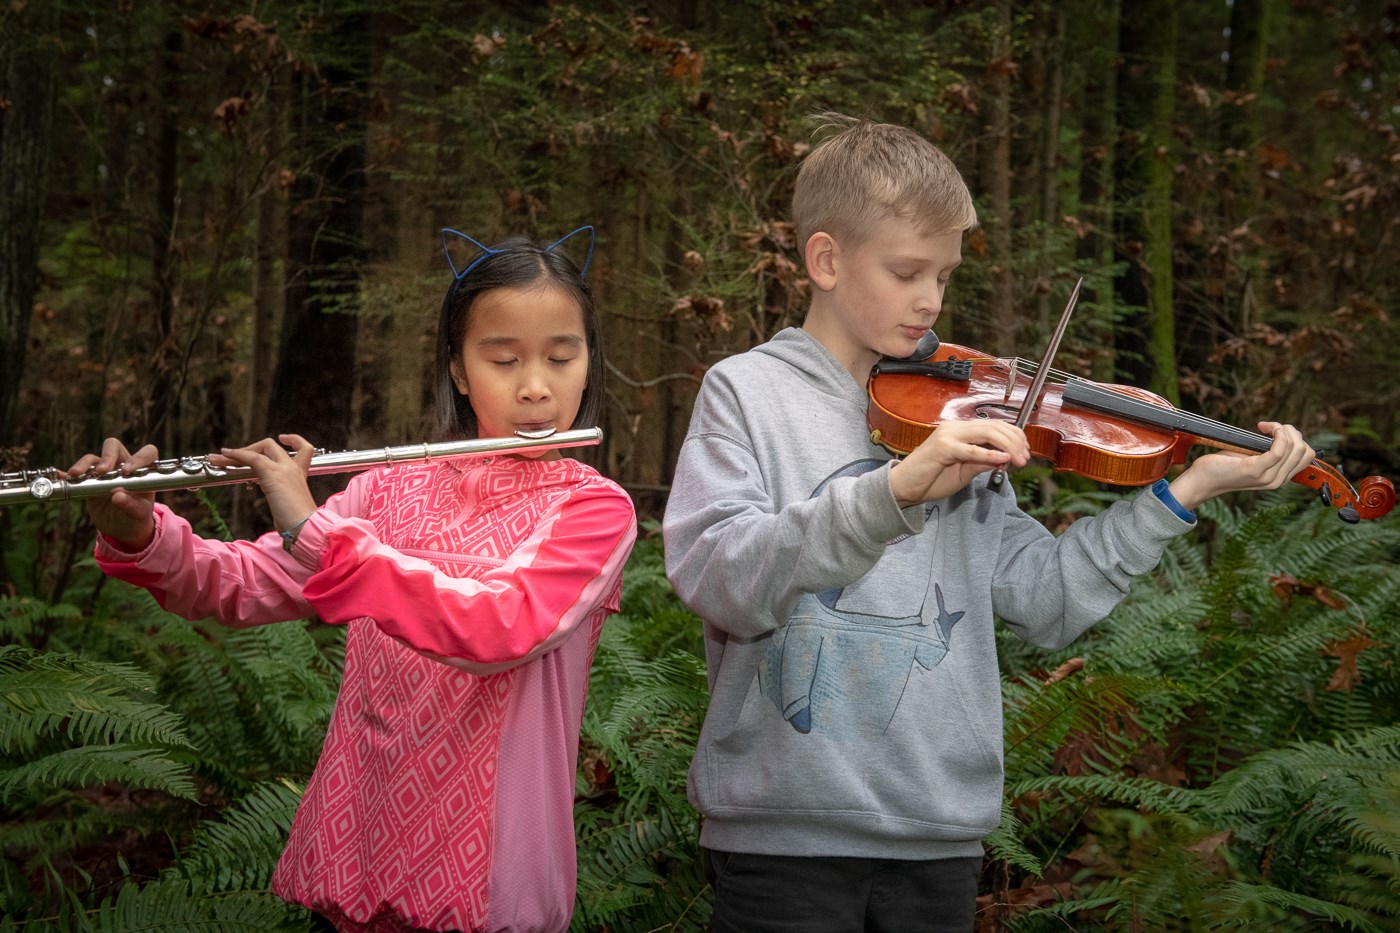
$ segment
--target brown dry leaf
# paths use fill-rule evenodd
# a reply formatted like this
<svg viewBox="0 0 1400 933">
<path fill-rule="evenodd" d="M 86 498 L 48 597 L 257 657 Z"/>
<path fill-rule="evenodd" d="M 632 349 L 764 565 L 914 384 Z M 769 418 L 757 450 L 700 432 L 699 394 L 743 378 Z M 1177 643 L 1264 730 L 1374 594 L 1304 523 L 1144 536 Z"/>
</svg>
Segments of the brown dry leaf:
<svg viewBox="0 0 1400 933">
<path fill-rule="evenodd" d="M 1055 669 L 1046 679 L 1046 684 L 1055 683 L 1066 678 L 1083 669 L 1085 661 L 1083 657 L 1076 657 L 1068 660 Z"/>
<path fill-rule="evenodd" d="M 1193 844 L 1187 847 L 1189 851 L 1196 853 L 1200 856 L 1203 863 L 1213 872 L 1218 875 L 1225 873 L 1228 868 L 1228 863 L 1221 850 L 1230 840 L 1233 831 L 1226 830 L 1205 837 Z"/>
<path fill-rule="evenodd" d="M 1361 625 L 1356 628 L 1351 635 L 1344 639 L 1334 640 L 1318 651 L 1321 656 L 1339 658 L 1339 663 L 1325 689 L 1330 692 L 1341 692 L 1353 690 L 1361 681 L 1357 662 L 1361 653 L 1371 648 L 1386 647 L 1370 638 L 1365 626 Z"/>
<path fill-rule="evenodd" d="M 1269 576 L 1268 581 L 1275 596 L 1285 602 L 1289 601 L 1299 585 L 1298 579 L 1285 571 Z"/>
</svg>

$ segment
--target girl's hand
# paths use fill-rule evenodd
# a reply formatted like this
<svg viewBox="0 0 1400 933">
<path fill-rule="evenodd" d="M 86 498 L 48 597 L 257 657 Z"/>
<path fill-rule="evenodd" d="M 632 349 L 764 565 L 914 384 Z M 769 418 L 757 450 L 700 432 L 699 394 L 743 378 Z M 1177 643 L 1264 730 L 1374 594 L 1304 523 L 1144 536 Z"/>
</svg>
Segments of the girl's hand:
<svg viewBox="0 0 1400 933">
<path fill-rule="evenodd" d="M 1273 441 L 1269 450 L 1260 454 L 1223 451 L 1199 457 L 1170 483 L 1169 491 L 1184 508 L 1192 511 L 1203 501 L 1224 493 L 1236 491 L 1277 489 L 1287 482 L 1315 458 L 1316 454 L 1304 441 L 1295 427 L 1272 422 L 1259 422 L 1259 432 L 1272 436 Z"/>
<path fill-rule="evenodd" d="M 307 483 L 307 474 L 315 448 L 301 435 L 284 434 L 275 439 L 267 438 L 243 448 L 233 449 L 225 448 L 208 458 L 216 466 L 245 465 L 253 470 L 271 511 L 274 524 L 279 531 L 290 529 L 313 513 L 318 508 Z M 286 446 L 295 449 L 295 455 L 287 453 Z"/>
<path fill-rule="evenodd" d="M 891 469 L 891 484 L 896 500 L 901 507 L 945 498 L 965 487 L 977 474 L 1008 466 L 1024 466 L 1031 456 L 1025 433 L 1010 423 L 990 420 L 947 421 L 940 424 L 918 447 Z"/>
<path fill-rule="evenodd" d="M 86 508 L 94 525 L 100 533 L 111 539 L 123 550 L 134 553 L 145 549 L 154 537 L 153 493 L 134 493 L 118 488 L 106 496 L 96 496 L 86 499 Z M 132 455 L 120 439 L 109 437 L 104 441 L 101 453 L 84 455 L 68 469 L 69 476 L 76 478 L 90 471 L 99 474 L 119 471 L 126 475 L 142 467 L 149 467 L 159 458 L 157 447 L 147 444 Z"/>
</svg>

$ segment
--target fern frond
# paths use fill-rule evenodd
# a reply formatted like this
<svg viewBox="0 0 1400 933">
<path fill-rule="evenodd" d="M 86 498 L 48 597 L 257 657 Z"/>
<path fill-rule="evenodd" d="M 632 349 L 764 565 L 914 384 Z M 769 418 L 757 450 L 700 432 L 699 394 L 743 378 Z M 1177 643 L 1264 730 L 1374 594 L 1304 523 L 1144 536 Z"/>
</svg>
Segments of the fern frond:
<svg viewBox="0 0 1400 933">
<path fill-rule="evenodd" d="M 1385 726 L 1333 743 L 1295 742 L 1285 747 L 1259 753 L 1224 775 L 1209 787 L 1197 792 L 1203 805 L 1221 814 L 1242 813 L 1273 805 L 1282 793 L 1298 793 L 1322 787 L 1343 777 L 1376 788 L 1384 787 L 1400 767 L 1400 726 Z"/>
<path fill-rule="evenodd" d="M 685 797 L 685 774 L 699 734 L 708 697 L 703 661 L 687 651 L 673 650 L 660 657 L 646 658 L 638 644 L 640 629 L 623 616 L 606 626 L 597 650 L 590 680 L 590 701 L 583 720 L 582 736 L 609 756 L 623 799 L 624 816 L 652 806 L 662 806 L 678 820 L 690 809 Z"/>
<path fill-rule="evenodd" d="M 0 595 L 0 638 L 23 638 L 29 636 L 44 623 L 52 622 L 57 623 L 70 622 L 80 618 L 81 614 L 77 607 L 66 603 L 53 604 L 28 596 Z"/>
<path fill-rule="evenodd" d="M 1027 849 L 1020 837 L 1021 824 L 1016 815 L 1009 795 L 1003 795 L 1000 826 L 984 839 L 989 856 L 996 860 L 1007 862 L 1032 875 L 1040 875 L 1043 870 L 1042 862 Z"/>
<path fill-rule="evenodd" d="M 1326 921 L 1360 933 L 1386 933 L 1367 912 L 1328 900 L 1299 893 L 1268 884 L 1257 884 L 1237 880 L 1224 883 L 1213 893 L 1213 900 L 1230 910 L 1237 918 L 1233 926 L 1237 929 L 1256 929 L 1259 921 L 1273 918 L 1259 916 L 1259 907 L 1274 908 L 1283 913 L 1297 917 L 1301 915 Z M 1227 927 L 1222 923 L 1216 928 Z"/>
<path fill-rule="evenodd" d="M 592 929 L 605 920 L 639 904 L 652 900 L 667 880 L 662 866 L 682 852 L 693 853 L 695 840 L 686 829 L 679 826 L 662 810 L 654 817 L 608 825 L 586 827 L 579 835 L 578 902 Z"/>
<path fill-rule="evenodd" d="M 0 772 L 0 802 L 7 802 L 15 792 L 41 793 L 50 789 L 96 784 L 114 781 L 129 787 L 163 791 L 173 796 L 193 800 L 196 796 L 187 765 L 176 763 L 158 749 L 119 743 L 105 746 L 87 746 L 63 750 Z"/>
<path fill-rule="evenodd" d="M 44 653 L 14 644 L 0 647 L 0 753 L 22 753 L 34 750 L 40 738 L 61 728 L 69 737 L 85 743 L 126 741 L 189 747 L 181 718 L 157 703 L 132 699 L 127 695 L 133 692 L 151 693 L 154 685 L 149 676 L 128 664 L 86 660 L 60 653 Z"/>
<path fill-rule="evenodd" d="M 323 739 L 338 690 L 340 672 L 323 655 L 303 622 L 288 622 L 220 633 L 227 653 L 229 680 L 242 697 L 255 697 L 260 715 L 247 723 L 260 745 L 276 752 L 276 762 L 310 767 Z"/>
<path fill-rule="evenodd" d="M 74 930 L 80 933 L 162 933 L 203 933 L 307 933 L 309 922 L 307 912 L 280 900 L 269 892 L 250 890 L 216 893 L 192 885 L 184 879 L 171 877 L 141 886 L 128 885 L 97 909 L 74 917 Z"/>
<path fill-rule="evenodd" d="M 1006 684 L 1005 746 L 1006 772 L 1012 781 L 1028 770 L 1046 771 L 1053 755 L 1071 734 L 1081 732 L 1101 734 L 1104 721 L 1117 721 L 1120 715 L 1130 710 L 1145 696 L 1164 688 L 1160 681 L 1138 677 L 1109 674 L 1090 678 L 1071 677 L 1052 683 L 1029 681 Z M 1111 756 L 1112 751 L 1108 744 L 1100 744 L 1100 751 Z"/>
<path fill-rule="evenodd" d="M 1013 799 L 1028 794 L 1065 794 L 1075 798 L 1092 797 L 1101 800 L 1133 805 L 1153 813 L 1185 815 L 1192 811 L 1192 799 L 1189 791 L 1146 778 L 1132 777 L 1119 774 L 1069 776 L 1065 775 L 1051 775 L 1025 778 L 1008 786 L 1007 790 Z"/>
<path fill-rule="evenodd" d="M 212 625 L 207 633 L 202 631 L 203 625 L 190 623 L 171 617 L 160 628 L 160 639 L 174 649 L 168 661 L 162 686 L 171 706 L 187 713 L 194 742 L 207 758 L 225 762 L 241 760 L 261 760 L 264 756 L 258 743 L 248 738 L 246 718 L 239 694 L 228 673 L 228 663 L 219 631 Z"/>
<path fill-rule="evenodd" d="M 17 860 L 24 854 L 23 862 L 30 866 L 62 858 L 83 847 L 118 834 L 140 837 L 169 830 L 174 821 L 183 817 L 182 806 L 173 797 L 156 801 L 142 800 L 140 805 L 116 806 L 93 801 L 82 795 L 72 794 L 49 799 L 41 813 L 27 813 L 24 820 L 0 823 L 0 847 Z"/>
<path fill-rule="evenodd" d="M 197 830 L 192 848 L 178 862 L 176 869 L 181 875 L 215 892 L 266 888 L 270 883 L 272 872 L 286 844 L 293 819 L 304 789 L 288 782 L 268 782 L 259 785 L 222 813 L 219 820 L 207 821 Z"/>
</svg>

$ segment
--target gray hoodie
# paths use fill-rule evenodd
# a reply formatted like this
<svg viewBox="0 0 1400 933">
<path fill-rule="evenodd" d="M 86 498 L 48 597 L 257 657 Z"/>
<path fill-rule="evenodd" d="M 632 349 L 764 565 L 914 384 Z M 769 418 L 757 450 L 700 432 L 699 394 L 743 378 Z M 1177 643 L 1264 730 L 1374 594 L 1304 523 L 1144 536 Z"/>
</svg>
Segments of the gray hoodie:
<svg viewBox="0 0 1400 933">
<path fill-rule="evenodd" d="M 795 327 L 711 368 L 704 379 L 678 463 L 663 526 L 668 576 L 683 602 L 703 619 L 711 700 L 689 776 L 689 797 L 705 818 L 701 842 L 709 848 L 750 853 L 925 859 L 981 855 L 981 839 L 999 823 L 1002 785 L 1002 712 L 993 623 L 996 616 L 1031 643 L 1049 648 L 1065 646 L 1108 612 L 1127 594 L 1132 577 L 1154 568 L 1169 540 L 1193 526 L 1149 492 L 1076 523 L 1058 539 L 1017 508 L 1008 484 L 992 492 L 983 478 L 948 499 L 900 510 L 890 489 L 890 456 L 870 441 L 864 391 L 818 341 Z"/>
</svg>

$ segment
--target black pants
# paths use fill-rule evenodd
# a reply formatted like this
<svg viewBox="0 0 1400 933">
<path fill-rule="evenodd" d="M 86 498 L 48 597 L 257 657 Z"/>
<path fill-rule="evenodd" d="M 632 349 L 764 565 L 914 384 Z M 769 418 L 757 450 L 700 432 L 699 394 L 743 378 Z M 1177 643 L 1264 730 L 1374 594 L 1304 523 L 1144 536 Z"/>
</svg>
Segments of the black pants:
<svg viewBox="0 0 1400 933">
<path fill-rule="evenodd" d="M 716 894 L 711 933 L 972 933 L 981 857 L 923 861 L 830 857 L 796 857 L 757 855 L 705 849 L 705 869 Z"/>
</svg>

